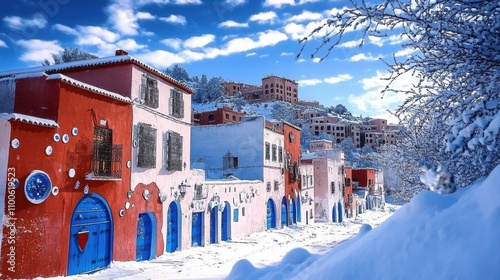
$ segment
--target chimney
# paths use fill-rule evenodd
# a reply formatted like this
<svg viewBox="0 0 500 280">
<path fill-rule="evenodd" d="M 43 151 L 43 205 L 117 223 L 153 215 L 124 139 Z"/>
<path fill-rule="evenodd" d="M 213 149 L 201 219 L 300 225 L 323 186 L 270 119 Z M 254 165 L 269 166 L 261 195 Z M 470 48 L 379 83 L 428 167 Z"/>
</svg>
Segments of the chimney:
<svg viewBox="0 0 500 280">
<path fill-rule="evenodd" d="M 116 49 L 115 55 L 118 56 L 128 55 L 128 52 L 124 51 L 125 50 L 118 49 L 117 51 Z"/>
</svg>

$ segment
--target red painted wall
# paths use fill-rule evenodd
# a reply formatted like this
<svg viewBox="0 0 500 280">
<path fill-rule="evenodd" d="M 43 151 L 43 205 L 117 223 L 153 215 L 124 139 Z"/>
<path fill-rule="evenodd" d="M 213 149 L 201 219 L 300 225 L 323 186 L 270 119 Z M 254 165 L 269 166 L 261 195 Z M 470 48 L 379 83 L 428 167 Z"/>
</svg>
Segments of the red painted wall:
<svg viewBox="0 0 500 280">
<path fill-rule="evenodd" d="M 358 180 L 359 182 L 359 186 L 361 187 L 372 187 L 374 186 L 375 174 L 375 169 L 368 168 L 366 169 L 354 169 L 352 170 L 352 174 L 353 180 Z M 370 179 L 371 185 L 369 186 L 368 183 Z"/>
<path fill-rule="evenodd" d="M 49 276 L 66 275 L 68 262 L 69 232 L 70 220 L 76 205 L 83 196 L 83 187 L 88 184 L 91 193 L 97 193 L 105 198 L 111 210 L 114 224 L 114 236 L 113 259 L 133 259 L 128 245 L 136 242 L 134 232 L 137 227 L 137 219 L 135 211 L 153 209 L 160 213 L 157 209 L 162 208 L 157 205 L 146 206 L 136 201 L 137 209 L 126 213 L 125 218 L 120 218 L 118 214 L 127 200 L 127 192 L 130 188 L 130 171 L 125 164 L 131 157 L 130 152 L 132 128 L 131 105 L 56 81 L 46 81 L 47 85 L 41 95 L 53 96 L 56 101 L 47 103 L 49 112 L 57 111 L 59 128 L 48 128 L 12 121 L 11 140 L 15 138 L 20 139 L 20 146 L 16 149 L 10 148 L 8 166 L 20 183 L 19 187 L 14 191 L 15 201 L 14 221 L 17 230 L 15 234 L 15 272 L 9 271 L 8 259 L 2 258 L 1 278 L 32 278 L 38 276 Z M 98 121 L 106 118 L 108 125 L 113 131 L 113 144 L 123 144 L 122 165 L 122 181 L 90 181 L 85 179 L 85 173 L 90 172 L 93 144 L 93 135 L 94 123 L 91 111 L 94 111 Z M 26 199 L 24 192 L 25 178 L 35 169 L 42 170 L 50 176 L 53 186 L 58 186 L 60 191 L 57 196 L 50 195 L 42 204 L 33 204 Z M 24 87 L 24 82 L 17 85 L 16 92 L 20 96 L 28 96 L 41 88 Z M 61 140 L 56 143 L 53 139 L 54 133 L 70 135 L 69 142 L 65 145 Z M 28 102 L 16 103 L 16 109 L 22 111 L 34 106 Z M 11 249 L 8 242 L 2 242 L 2 255 Z M 3 228 L 3 241 L 10 236 L 9 228 Z M 76 175 L 73 179 L 67 175 L 70 168 L 76 169 Z M 54 152 L 49 156 L 45 154 L 45 148 L 50 145 Z M 71 131 L 73 127 L 78 127 L 78 136 L 72 136 Z M 40 79 L 30 79 L 33 84 L 40 84 Z M 80 189 L 74 189 L 76 181 L 80 181 Z M 161 227 L 161 216 L 157 222 Z M 39 117 L 45 115 L 40 112 Z"/>
<path fill-rule="evenodd" d="M 348 201 L 349 195 L 352 195 L 352 168 L 350 167 L 345 167 L 344 170 L 345 175 L 344 180 L 345 192 L 344 201 L 345 205 L 348 205 L 349 203 L 349 199 Z"/>
<path fill-rule="evenodd" d="M 284 135 L 284 152 L 283 154 L 285 162 L 287 157 L 286 155 L 290 153 L 291 157 L 290 163 L 297 163 L 297 172 L 299 171 L 301 150 L 300 141 L 300 130 L 297 128 L 285 122 L 283 125 Z M 290 174 L 290 169 L 285 170 L 285 198 L 289 195 L 294 198 L 296 198 L 293 190 L 294 188 L 298 191 L 302 190 L 301 189 L 301 179 L 300 172 L 297 176 L 297 181 L 292 181 Z M 293 141 L 290 140 L 290 132 L 294 133 L 293 134 Z"/>
<path fill-rule="evenodd" d="M 16 80 L 16 91 L 14 107 L 14 112 L 27 115 L 31 115 L 57 121 L 59 99 L 58 88 L 56 84 L 52 83 L 47 83 L 44 77 L 39 78 Z"/>
</svg>

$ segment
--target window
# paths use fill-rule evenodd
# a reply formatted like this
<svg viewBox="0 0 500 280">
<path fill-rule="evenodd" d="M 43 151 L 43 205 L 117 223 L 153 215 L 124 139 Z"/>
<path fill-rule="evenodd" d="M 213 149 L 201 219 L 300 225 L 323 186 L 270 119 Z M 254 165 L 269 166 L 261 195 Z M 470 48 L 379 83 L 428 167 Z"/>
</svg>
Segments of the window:
<svg viewBox="0 0 500 280">
<path fill-rule="evenodd" d="M 271 143 L 267 142 L 265 144 L 265 159 L 268 160 L 270 159 L 270 144 Z"/>
<path fill-rule="evenodd" d="M 238 157 L 235 157 L 229 152 L 225 154 L 223 158 L 223 169 L 234 169 L 238 167 Z"/>
<path fill-rule="evenodd" d="M 290 180 L 295 182 L 296 181 L 298 180 L 299 173 L 298 166 L 296 162 L 293 162 L 289 167 L 290 176 Z"/>
<path fill-rule="evenodd" d="M 141 123 L 139 124 L 138 139 L 139 143 L 138 144 L 138 162 L 136 166 L 146 168 L 156 168 L 156 129 L 152 128 L 151 125 Z"/>
<path fill-rule="evenodd" d="M 106 177 L 121 178 L 121 169 L 122 153 L 123 145 L 112 145 L 112 131 L 111 129 L 95 126 L 94 128 L 93 149 L 92 166 L 92 170 L 94 177 Z"/>
<path fill-rule="evenodd" d="M 271 182 L 267 182 L 267 184 L 266 188 L 267 192 L 270 192 L 271 190 Z"/>
<path fill-rule="evenodd" d="M 242 216 L 245 216 L 245 207 L 242 207 Z"/>
<path fill-rule="evenodd" d="M 169 131 L 167 134 L 167 145 L 166 149 L 167 153 L 167 170 L 174 171 L 182 171 L 183 160 L 182 159 L 183 138 L 178 132 Z"/>
<path fill-rule="evenodd" d="M 310 183 L 312 186 L 313 182 L 313 175 L 310 175 Z"/>
<path fill-rule="evenodd" d="M 215 120 L 215 116 L 212 114 L 211 113 L 208 117 L 208 121 L 210 122 L 214 122 Z"/>
<path fill-rule="evenodd" d="M 234 222 L 238 222 L 239 218 L 239 209 L 234 209 L 233 212 L 233 220 Z"/>
<path fill-rule="evenodd" d="M 303 175 L 302 178 L 302 186 L 304 186 L 305 187 L 307 183 L 306 175 Z"/>
<path fill-rule="evenodd" d="M 225 115 L 225 119 L 228 120 L 229 120 L 229 115 L 227 112 Z"/>
<path fill-rule="evenodd" d="M 143 73 L 142 77 L 140 89 L 141 99 L 142 99 L 144 100 L 144 104 L 150 107 L 154 108 L 158 108 L 158 100 L 159 96 L 158 85 L 158 81 L 151 76 Z"/>
<path fill-rule="evenodd" d="M 335 182 L 332 181 L 331 184 L 331 194 L 334 194 L 335 192 Z"/>
<path fill-rule="evenodd" d="M 272 161 L 275 162 L 277 161 L 277 147 L 274 143 L 272 146 Z"/>
<path fill-rule="evenodd" d="M 170 115 L 171 115 L 178 118 L 183 118 L 184 116 L 184 108 L 183 93 L 178 90 L 174 89 L 172 91 L 171 89 L 170 106 Z"/>
<path fill-rule="evenodd" d="M 233 122 L 234 121 L 236 121 L 236 116 L 234 114 L 232 117 Z"/>
<path fill-rule="evenodd" d="M 283 162 L 283 150 L 281 146 L 279 147 L 278 148 L 278 160 L 280 163 Z"/>
<path fill-rule="evenodd" d="M 279 190 L 279 183 L 276 179 L 274 182 L 274 190 L 277 191 Z"/>
</svg>

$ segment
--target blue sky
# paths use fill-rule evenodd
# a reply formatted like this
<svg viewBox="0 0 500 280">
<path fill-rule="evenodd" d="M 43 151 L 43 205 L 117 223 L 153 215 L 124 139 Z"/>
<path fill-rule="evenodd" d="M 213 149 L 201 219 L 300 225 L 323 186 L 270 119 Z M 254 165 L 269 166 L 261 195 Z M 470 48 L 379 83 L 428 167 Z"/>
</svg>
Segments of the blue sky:
<svg viewBox="0 0 500 280">
<path fill-rule="evenodd" d="M 391 118 L 386 110 L 395 108 L 404 100 L 404 96 L 388 94 L 382 100 L 380 90 L 385 84 L 379 79 L 387 74 L 387 67 L 379 58 L 390 60 L 394 56 L 403 57 L 412 53 L 402 49 L 403 38 L 395 31 L 385 38 L 369 37 L 362 48 L 359 47 L 359 32 L 349 32 L 345 37 L 342 45 L 322 62 L 310 58 L 310 54 L 319 43 L 318 39 L 311 41 L 300 59 L 295 58 L 301 47 L 297 41 L 326 20 L 331 13 L 345 6 L 346 1 L 288 0 L 268 0 L 260 1 L 238 0 L 117 0 L 97 1 L 75 0 L 19 0 L 3 5 L 0 15 L 0 71 L 37 66 L 52 53 L 57 53 L 65 47 L 75 47 L 101 57 L 114 55 L 114 51 L 119 48 L 161 70 L 177 64 L 186 69 L 191 76 L 205 74 L 209 77 L 220 76 L 227 80 L 259 85 L 262 77 L 272 74 L 299 81 L 299 100 L 315 100 L 326 106 L 344 105 L 356 115 Z M 402 79 L 401 86 L 406 87 L 412 79 Z"/>
</svg>

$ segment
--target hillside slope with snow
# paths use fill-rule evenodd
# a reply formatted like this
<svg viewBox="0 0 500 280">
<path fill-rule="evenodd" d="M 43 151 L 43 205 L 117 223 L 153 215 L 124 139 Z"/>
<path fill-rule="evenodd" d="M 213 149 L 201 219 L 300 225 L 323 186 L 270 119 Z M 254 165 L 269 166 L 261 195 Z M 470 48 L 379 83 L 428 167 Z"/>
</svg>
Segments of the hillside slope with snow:
<svg viewBox="0 0 500 280">
<path fill-rule="evenodd" d="M 393 279 L 500 279 L 500 255 L 498 251 L 500 247 L 500 166 L 497 166 L 486 179 L 451 194 L 442 195 L 427 191 L 423 191 L 377 228 L 373 229 L 368 225 L 364 225 L 357 236 L 350 240 L 341 244 L 322 256 L 313 255 L 304 250 L 298 249 L 287 254 L 279 264 L 257 269 L 245 260 L 237 262 L 227 279 Z"/>
</svg>

